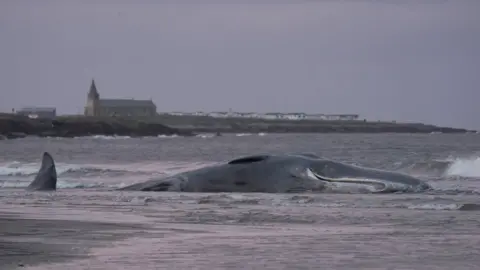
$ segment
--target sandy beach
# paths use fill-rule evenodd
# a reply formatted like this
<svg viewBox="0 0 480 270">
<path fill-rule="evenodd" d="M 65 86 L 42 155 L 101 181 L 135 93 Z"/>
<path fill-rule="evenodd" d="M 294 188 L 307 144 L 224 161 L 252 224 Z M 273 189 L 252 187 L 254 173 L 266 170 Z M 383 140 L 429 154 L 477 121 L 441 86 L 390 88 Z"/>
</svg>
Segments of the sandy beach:
<svg viewBox="0 0 480 270">
<path fill-rule="evenodd" d="M 1 234 L 0 244 L 2 251 L 0 259 L 2 263 L 1 269 L 10 269 L 21 268 L 35 265 L 69 261 L 75 259 L 88 258 L 89 249 L 96 246 L 109 245 L 114 241 L 125 238 L 125 234 L 122 234 L 118 231 L 127 229 L 129 227 L 121 224 L 66 220 L 34 219 L 27 218 L 20 215 L 16 215 L 0 213 Z"/>
<path fill-rule="evenodd" d="M 152 194 L 109 192 L 61 191 L 56 194 L 16 191 L 12 194 L 2 191 L 2 204 L 0 224 L 1 260 L 2 269 L 164 269 L 406 269 L 476 269 L 479 262 L 479 211 L 403 209 L 392 210 L 387 207 L 356 209 L 347 207 L 325 208 L 325 196 L 264 195 L 192 194 L 180 195 L 172 193 Z M 336 195 L 337 201 L 364 200 L 356 195 Z"/>
</svg>

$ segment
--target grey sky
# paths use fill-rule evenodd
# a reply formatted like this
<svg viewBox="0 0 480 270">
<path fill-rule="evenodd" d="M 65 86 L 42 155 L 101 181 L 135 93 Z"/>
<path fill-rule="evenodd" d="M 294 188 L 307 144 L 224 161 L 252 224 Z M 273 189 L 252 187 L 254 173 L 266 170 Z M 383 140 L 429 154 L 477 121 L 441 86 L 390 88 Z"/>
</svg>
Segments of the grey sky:
<svg viewBox="0 0 480 270">
<path fill-rule="evenodd" d="M 39 1 L 1 0 L 0 5 L 0 110 L 5 111 L 24 106 L 56 106 L 59 113 L 82 113 L 91 77 L 95 78 L 101 97 L 153 99 L 161 111 L 215 111 L 232 109 L 238 111 L 265 111 L 325 113 L 356 113 L 371 119 L 417 121 L 459 127 L 480 128 L 480 1 L 407 0 L 361 1 L 282 0 L 208 1 L 145 1 Z"/>
</svg>

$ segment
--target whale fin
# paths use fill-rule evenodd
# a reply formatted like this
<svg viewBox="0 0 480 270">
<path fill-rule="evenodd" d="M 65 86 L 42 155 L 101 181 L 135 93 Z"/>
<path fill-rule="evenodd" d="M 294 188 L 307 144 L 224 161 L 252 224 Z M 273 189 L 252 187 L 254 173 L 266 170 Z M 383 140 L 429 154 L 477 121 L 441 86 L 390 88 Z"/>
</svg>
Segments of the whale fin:
<svg viewBox="0 0 480 270">
<path fill-rule="evenodd" d="M 44 152 L 40 169 L 34 179 L 27 188 L 29 190 L 47 191 L 52 190 L 56 190 L 57 178 L 57 174 L 55 165 L 54 161 L 52 157 L 48 152 Z"/>
</svg>

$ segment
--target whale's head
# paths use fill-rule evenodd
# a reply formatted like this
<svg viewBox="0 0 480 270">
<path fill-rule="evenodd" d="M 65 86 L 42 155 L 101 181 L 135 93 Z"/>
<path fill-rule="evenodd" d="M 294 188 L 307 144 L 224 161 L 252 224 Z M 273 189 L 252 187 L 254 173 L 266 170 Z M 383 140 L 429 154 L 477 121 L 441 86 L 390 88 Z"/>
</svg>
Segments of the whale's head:
<svg viewBox="0 0 480 270">
<path fill-rule="evenodd" d="M 319 180 L 327 183 L 336 187 L 342 187 L 353 186 L 360 187 L 371 192 L 377 193 L 400 192 L 418 192 L 427 190 L 431 188 L 426 182 L 412 176 L 396 172 L 356 166 L 332 160 L 318 158 L 316 159 L 309 159 L 307 169 L 308 174 Z"/>
<path fill-rule="evenodd" d="M 244 157 L 233 160 L 228 163 L 229 168 L 235 172 L 246 184 L 261 186 L 257 183 L 263 183 L 272 187 L 280 192 L 321 192 L 327 189 L 342 190 L 358 189 L 362 191 L 377 193 L 422 191 L 430 188 L 430 186 L 421 180 L 411 176 L 395 172 L 381 170 L 356 166 L 323 158 L 309 152 L 308 154 L 272 155 L 257 155 Z"/>
</svg>

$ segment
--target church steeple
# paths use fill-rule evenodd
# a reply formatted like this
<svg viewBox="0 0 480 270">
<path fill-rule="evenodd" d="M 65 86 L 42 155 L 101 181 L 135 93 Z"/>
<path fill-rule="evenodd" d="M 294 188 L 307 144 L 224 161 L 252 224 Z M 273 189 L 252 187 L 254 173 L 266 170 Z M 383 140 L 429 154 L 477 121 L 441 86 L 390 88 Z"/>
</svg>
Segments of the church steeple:
<svg viewBox="0 0 480 270">
<path fill-rule="evenodd" d="M 94 79 L 93 78 L 91 84 L 90 89 L 88 95 L 88 99 L 91 100 L 98 100 L 99 98 L 99 94 L 96 87 Z"/>
</svg>

